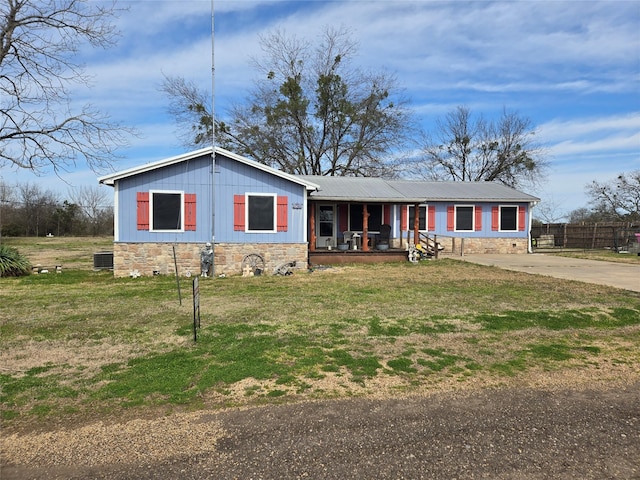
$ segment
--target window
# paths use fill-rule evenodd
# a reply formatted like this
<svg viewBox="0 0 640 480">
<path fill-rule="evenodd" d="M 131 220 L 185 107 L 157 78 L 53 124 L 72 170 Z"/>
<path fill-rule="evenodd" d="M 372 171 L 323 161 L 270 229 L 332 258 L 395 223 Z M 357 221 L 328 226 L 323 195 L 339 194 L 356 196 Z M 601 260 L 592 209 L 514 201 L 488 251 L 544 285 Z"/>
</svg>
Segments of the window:
<svg viewBox="0 0 640 480">
<path fill-rule="evenodd" d="M 526 213 L 525 207 L 512 205 L 507 205 L 505 206 L 496 206 L 492 207 L 492 231 L 499 231 L 510 232 L 521 231 L 525 231 Z"/>
<path fill-rule="evenodd" d="M 272 194 L 247 194 L 247 232 L 275 232 L 276 204 L 276 196 Z"/>
<path fill-rule="evenodd" d="M 320 205 L 318 209 L 318 221 L 319 229 L 318 227 L 320 237 L 333 237 L 334 225 L 334 205 Z"/>
<path fill-rule="evenodd" d="M 380 227 L 383 223 L 383 209 L 381 204 L 367 204 L 367 211 L 369 215 L 368 222 L 368 232 L 379 232 Z M 363 231 L 363 204 L 349 204 L 350 229 L 352 231 Z"/>
<path fill-rule="evenodd" d="M 451 205 L 447 207 L 447 231 L 457 231 L 461 232 L 476 231 L 482 231 L 483 215 L 483 211 L 482 206 L 476 205 Z"/>
<path fill-rule="evenodd" d="M 455 231 L 474 231 L 474 206 L 455 206 Z"/>
<path fill-rule="evenodd" d="M 183 192 L 157 192 L 151 191 L 150 204 L 151 220 L 150 231 L 182 231 Z"/>
<path fill-rule="evenodd" d="M 273 194 L 249 193 L 242 195 L 234 195 L 234 230 L 250 233 L 265 233 L 286 232 L 288 228 L 288 197 Z"/>
<path fill-rule="evenodd" d="M 177 191 L 143 191 L 136 194 L 137 208 L 137 229 L 158 232 L 196 231 L 196 195 Z"/>
<path fill-rule="evenodd" d="M 427 222 L 426 224 L 427 216 L 427 206 L 419 206 L 419 231 L 427 231 Z M 414 229 L 415 213 L 415 206 L 409 206 L 408 211 L 409 218 L 408 221 L 408 225 L 409 229 Z"/>
<path fill-rule="evenodd" d="M 500 206 L 500 218 L 499 231 L 517 231 L 518 229 L 517 221 L 518 213 L 518 206 Z"/>
</svg>

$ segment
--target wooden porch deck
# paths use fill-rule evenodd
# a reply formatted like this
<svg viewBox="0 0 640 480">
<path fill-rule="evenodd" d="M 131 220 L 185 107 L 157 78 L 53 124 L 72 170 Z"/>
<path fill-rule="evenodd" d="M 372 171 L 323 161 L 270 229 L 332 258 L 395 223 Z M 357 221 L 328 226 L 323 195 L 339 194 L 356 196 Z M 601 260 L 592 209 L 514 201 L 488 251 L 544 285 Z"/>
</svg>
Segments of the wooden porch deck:
<svg viewBox="0 0 640 480">
<path fill-rule="evenodd" d="M 308 253 L 309 258 L 308 261 L 310 266 L 319 265 L 330 265 L 360 263 L 404 262 L 408 261 L 408 252 L 404 249 L 374 250 L 367 251 L 359 250 L 334 250 L 318 249 Z"/>
</svg>

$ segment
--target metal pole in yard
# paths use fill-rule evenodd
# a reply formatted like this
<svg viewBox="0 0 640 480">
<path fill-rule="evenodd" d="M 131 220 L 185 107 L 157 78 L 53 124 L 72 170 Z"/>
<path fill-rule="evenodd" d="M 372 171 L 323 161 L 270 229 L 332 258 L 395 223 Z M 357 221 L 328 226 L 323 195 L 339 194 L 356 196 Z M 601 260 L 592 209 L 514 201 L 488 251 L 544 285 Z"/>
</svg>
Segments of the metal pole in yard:
<svg viewBox="0 0 640 480">
<path fill-rule="evenodd" d="M 212 71 L 211 76 L 211 86 L 212 90 L 211 101 L 211 120 L 212 124 L 211 129 L 212 154 L 211 171 L 211 241 L 213 253 L 211 271 L 211 276 L 215 278 L 216 265 L 215 258 L 215 183 L 216 157 L 215 159 L 216 139 L 215 112 L 215 64 L 214 11 L 214 0 L 211 0 L 211 67 Z"/>
<path fill-rule="evenodd" d="M 175 273 L 177 284 L 178 294 L 179 300 L 179 304 L 182 305 L 181 298 L 180 281 L 178 273 L 177 260 L 176 256 L 175 245 L 171 248 L 173 248 L 174 265 L 175 269 Z"/>
</svg>

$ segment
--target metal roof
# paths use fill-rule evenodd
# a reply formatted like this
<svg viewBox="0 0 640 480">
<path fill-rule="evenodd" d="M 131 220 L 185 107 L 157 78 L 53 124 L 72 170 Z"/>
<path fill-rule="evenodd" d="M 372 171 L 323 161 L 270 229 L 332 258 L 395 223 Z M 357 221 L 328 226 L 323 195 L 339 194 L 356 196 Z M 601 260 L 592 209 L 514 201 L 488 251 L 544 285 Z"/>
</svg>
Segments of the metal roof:
<svg viewBox="0 0 640 480">
<path fill-rule="evenodd" d="M 311 198 L 316 200 L 373 203 L 403 203 L 407 204 L 426 203 L 430 201 L 448 201 L 539 202 L 539 198 L 495 182 L 434 182 L 403 180 L 393 180 L 371 177 L 347 177 L 289 174 L 218 147 L 215 148 L 216 153 L 274 175 L 305 186 Z M 113 186 L 117 180 L 199 157 L 205 155 L 211 155 L 212 147 L 202 149 L 99 177 L 97 182 Z"/>
<path fill-rule="evenodd" d="M 389 180 L 378 178 L 365 177 L 299 176 L 305 180 L 319 186 L 318 191 L 309 193 L 313 200 L 393 203 L 426 203 L 430 201 L 445 201 L 528 202 L 539 202 L 539 198 L 495 182 L 434 182 L 403 180 Z"/>
</svg>

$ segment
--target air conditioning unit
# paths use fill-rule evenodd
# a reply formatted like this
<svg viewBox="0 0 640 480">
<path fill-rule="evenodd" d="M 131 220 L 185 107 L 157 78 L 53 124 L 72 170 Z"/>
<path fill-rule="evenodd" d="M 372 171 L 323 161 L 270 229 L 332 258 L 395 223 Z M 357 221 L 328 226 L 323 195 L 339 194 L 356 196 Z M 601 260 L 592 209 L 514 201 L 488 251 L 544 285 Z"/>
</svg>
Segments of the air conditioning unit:
<svg viewBox="0 0 640 480">
<path fill-rule="evenodd" d="M 93 262 L 93 268 L 98 270 L 105 269 L 109 269 L 113 270 L 114 264 L 114 259 L 113 261 L 114 253 L 110 252 L 104 251 L 106 252 L 98 252 L 94 253 Z"/>
</svg>

